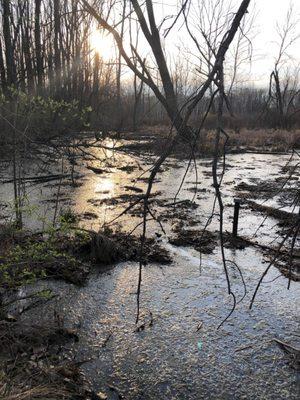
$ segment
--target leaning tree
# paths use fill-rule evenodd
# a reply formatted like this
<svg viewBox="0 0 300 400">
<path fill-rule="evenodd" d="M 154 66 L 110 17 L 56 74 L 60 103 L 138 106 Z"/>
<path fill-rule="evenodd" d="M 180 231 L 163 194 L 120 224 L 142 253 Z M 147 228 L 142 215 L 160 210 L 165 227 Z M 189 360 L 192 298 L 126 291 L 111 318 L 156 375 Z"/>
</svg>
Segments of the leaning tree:
<svg viewBox="0 0 300 400">
<path fill-rule="evenodd" d="M 205 46 L 211 46 L 212 51 L 208 75 L 200 82 L 198 87 L 184 103 L 179 105 L 170 68 L 167 61 L 167 55 L 163 44 L 162 23 L 158 24 L 156 18 L 155 7 L 152 0 L 141 2 L 134 0 L 128 1 L 128 11 L 123 12 L 122 18 L 136 18 L 151 53 L 151 63 L 147 63 L 146 60 L 133 43 L 130 44 L 132 57 L 126 48 L 123 35 L 123 22 L 111 23 L 103 12 L 104 6 L 99 11 L 86 0 L 81 0 L 84 9 L 94 17 L 101 28 L 113 36 L 120 54 L 129 69 L 146 85 L 151 89 L 166 111 L 171 123 L 172 127 L 169 137 L 160 156 L 155 163 L 149 175 L 148 184 L 145 194 L 140 198 L 139 202 L 143 202 L 143 227 L 140 251 L 141 255 L 139 269 L 137 297 L 137 321 L 139 320 L 141 284 L 142 280 L 143 254 L 146 235 L 147 217 L 150 212 L 149 200 L 154 180 L 162 164 L 178 144 L 183 141 L 189 145 L 192 155 L 205 120 L 213 103 L 214 98 L 218 98 L 217 113 L 217 122 L 214 147 L 213 174 L 213 183 L 220 214 L 220 237 L 222 253 L 222 258 L 227 284 L 228 293 L 233 297 L 233 310 L 236 303 L 235 295 L 232 291 L 223 244 L 223 203 L 220 190 L 221 181 L 218 175 L 218 165 L 221 142 L 221 137 L 226 134 L 222 127 L 222 118 L 224 105 L 229 105 L 224 86 L 224 61 L 229 48 L 237 33 L 250 4 L 250 0 L 242 0 L 236 12 L 232 13 L 224 27 L 224 31 L 219 40 L 212 46 L 204 31 L 201 38 L 195 36 L 188 25 L 189 12 L 192 0 L 183 0 L 177 13 L 173 18 L 171 25 L 164 32 L 165 37 L 181 19 L 187 28 L 187 32 L 200 54 L 200 58 L 204 56 L 201 39 L 205 38 Z M 189 123 L 192 115 L 198 104 L 209 95 L 210 99 L 206 112 L 196 128 L 192 128 Z M 160 76 L 160 84 L 155 81 L 153 71 Z M 113 7 L 115 2 L 109 3 L 109 7 Z M 210 91 L 213 85 L 215 91 Z"/>
</svg>

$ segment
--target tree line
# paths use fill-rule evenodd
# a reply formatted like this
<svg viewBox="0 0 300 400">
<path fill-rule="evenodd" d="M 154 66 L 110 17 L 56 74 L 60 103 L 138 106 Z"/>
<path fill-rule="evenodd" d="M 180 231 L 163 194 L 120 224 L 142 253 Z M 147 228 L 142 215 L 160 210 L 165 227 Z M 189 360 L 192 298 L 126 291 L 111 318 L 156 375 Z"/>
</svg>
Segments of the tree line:
<svg viewBox="0 0 300 400">
<path fill-rule="evenodd" d="M 89 38 L 93 28 L 92 17 L 83 11 L 78 0 L 53 0 L 49 1 L 37 0 L 1 0 L 0 5 L 1 22 L 0 27 L 0 85 L 2 93 L 8 93 L 11 86 L 32 95 L 51 96 L 56 99 L 62 99 L 68 101 L 75 99 L 82 104 L 96 105 L 115 95 L 115 81 L 114 66 L 103 62 L 98 52 L 93 52 Z"/>
<path fill-rule="evenodd" d="M 139 29 L 145 35 L 142 24 L 137 27 L 132 16 L 136 2 L 128 1 L 96 0 L 91 3 L 104 22 L 109 21 L 111 26 L 115 26 L 121 41 L 126 36 L 131 45 L 130 59 L 135 67 L 144 63 L 140 77 L 137 73 L 122 81 L 123 60 L 120 48 L 116 49 L 116 57 L 111 60 L 103 60 L 101 53 L 93 49 L 90 37 L 100 25 L 81 0 L 0 0 L 0 90 L 3 95 L 9 98 L 12 87 L 31 96 L 50 97 L 54 99 L 69 102 L 76 100 L 80 107 L 92 106 L 93 112 L 92 126 L 111 129 L 134 128 L 143 123 L 149 124 L 168 121 L 168 109 L 158 100 L 156 95 L 144 82 L 144 77 L 148 60 L 140 58 L 138 53 Z M 288 128 L 300 124 L 298 112 L 300 108 L 298 70 L 287 69 L 286 56 L 291 40 L 295 28 L 291 9 L 284 24 L 278 28 L 279 44 L 278 54 L 275 58 L 273 71 L 265 71 L 270 77 L 270 86 L 262 89 L 238 84 L 238 70 L 245 56 L 245 37 L 251 27 L 243 26 L 232 46 L 234 51 L 229 68 L 225 69 L 225 80 L 228 75 L 227 94 L 232 108 L 226 111 L 230 127 L 254 126 L 279 127 Z M 231 15 L 231 9 L 225 9 L 225 1 L 196 1 L 199 14 L 181 15 L 187 30 L 198 46 L 199 62 L 191 59 L 181 48 L 171 61 L 169 78 L 164 82 L 154 82 L 156 87 L 162 86 L 163 93 L 173 87 L 171 95 L 180 105 L 185 103 L 193 91 L 197 90 L 202 75 L 211 73 L 215 51 L 226 28 L 226 18 Z M 215 86 L 212 81 L 208 93 L 193 111 L 193 119 L 197 119 L 206 108 Z M 161 47 L 156 49 L 162 62 L 165 49 Z M 214 120 L 215 109 L 213 101 L 210 121 Z M 163 30 L 158 27 L 156 34 L 163 35 Z M 218 24 L 221 15 L 225 16 L 224 22 Z M 194 70 L 199 72 L 198 78 L 194 78 Z M 192 26 L 193 18 L 198 23 Z"/>
</svg>

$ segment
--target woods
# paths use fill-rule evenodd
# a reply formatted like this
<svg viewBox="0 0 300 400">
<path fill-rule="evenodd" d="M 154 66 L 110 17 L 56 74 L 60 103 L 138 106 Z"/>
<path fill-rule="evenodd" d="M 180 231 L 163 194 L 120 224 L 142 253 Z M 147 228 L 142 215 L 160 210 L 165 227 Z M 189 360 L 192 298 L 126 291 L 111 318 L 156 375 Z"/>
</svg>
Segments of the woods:
<svg viewBox="0 0 300 400">
<path fill-rule="evenodd" d="M 299 318 L 300 244 L 300 125 L 299 36 L 300 5 L 294 0 L 289 4 L 240 0 L 180 0 L 176 1 L 128 0 L 0 0 L 0 398 L 4 400 L 87 400 L 276 399 L 298 399 L 299 391 L 297 378 L 300 366 Z"/>
<path fill-rule="evenodd" d="M 49 93 L 59 98 L 63 92 L 65 100 L 79 96 L 92 85 L 91 74 L 93 67 L 93 61 L 89 56 L 90 50 L 87 39 L 90 32 L 89 24 L 91 20 L 80 14 L 79 1 L 63 1 L 44 2 L 40 0 L 32 1 L 17 1 L 3 0 L 1 4 L 2 12 L 2 36 L 4 45 L 1 46 L 1 72 L 1 86 L 4 91 L 11 86 L 19 87 L 30 93 Z"/>
<path fill-rule="evenodd" d="M 0 66 L 1 88 L 3 94 L 9 97 L 11 88 L 17 88 L 30 95 L 70 102 L 78 100 L 80 108 L 92 106 L 93 114 L 91 121 L 94 128 L 107 129 L 124 129 L 146 124 L 166 123 L 168 116 L 176 114 L 175 97 L 180 107 L 187 101 L 190 95 L 212 70 L 219 43 L 230 22 L 228 18 L 233 6 L 218 2 L 212 5 L 209 1 L 197 2 L 188 8 L 184 2 L 178 14 L 179 21 L 174 21 L 175 28 L 180 23 L 185 25 L 191 48 L 177 49 L 185 56 L 177 58 L 175 66 L 164 60 L 164 43 L 159 43 L 156 22 L 151 18 L 149 28 L 144 17 L 144 8 L 137 3 L 107 2 L 103 1 L 93 2 L 92 6 L 88 3 L 77 0 L 67 1 L 33 1 L 1 0 Z M 278 52 L 274 71 L 266 71 L 270 76 L 270 87 L 258 88 L 249 86 L 246 78 L 242 78 L 241 71 L 251 60 L 251 42 L 255 32 L 253 19 L 243 23 L 243 29 L 236 37 L 227 58 L 225 72 L 231 109 L 226 111 L 228 128 L 250 127 L 287 128 L 299 125 L 299 79 L 297 69 L 292 62 L 287 63 L 288 48 L 298 40 L 295 30 L 295 20 L 290 9 L 285 21 L 279 24 L 278 31 Z M 164 78 L 160 83 L 152 70 L 149 76 L 149 55 L 140 54 L 141 34 L 145 37 Z M 99 35 L 94 41 L 95 31 L 101 29 L 105 38 L 107 28 L 117 40 L 117 45 L 111 42 L 110 58 L 102 58 L 101 47 L 108 45 Z M 118 46 L 124 38 L 126 45 L 126 64 L 135 72 L 133 77 L 124 69 L 122 52 Z M 201 101 L 192 116 L 194 121 L 207 107 Z M 172 26 L 165 26 L 164 41 L 172 36 Z M 209 84 L 209 93 L 205 94 L 206 103 L 213 92 L 213 84 Z M 167 106 L 160 94 L 162 87 L 168 100 Z M 210 119 L 214 120 L 215 106 L 213 101 Z M 134 12 L 137 16 L 139 28 L 134 32 L 137 23 L 132 16 Z M 231 122 L 231 113 L 235 115 L 236 122 Z M 148 18 L 153 14 L 147 5 Z M 287 75 L 287 69 L 297 71 Z M 128 78 L 120 80 L 124 73 Z M 161 100 L 157 105 L 155 98 Z"/>
</svg>

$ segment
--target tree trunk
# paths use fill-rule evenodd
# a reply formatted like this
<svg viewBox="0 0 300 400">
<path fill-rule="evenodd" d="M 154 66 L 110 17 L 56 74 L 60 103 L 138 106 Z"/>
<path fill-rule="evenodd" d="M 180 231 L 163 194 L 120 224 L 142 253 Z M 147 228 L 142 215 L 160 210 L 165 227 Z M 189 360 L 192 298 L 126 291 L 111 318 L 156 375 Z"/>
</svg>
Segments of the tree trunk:
<svg viewBox="0 0 300 400">
<path fill-rule="evenodd" d="M 123 112 L 122 108 L 121 89 L 121 83 L 122 63 L 122 56 L 120 51 L 119 50 L 117 69 L 117 107 L 119 118 L 117 129 L 118 132 L 120 132 L 122 128 L 123 122 Z M 124 31 L 125 14 L 126 6 L 126 0 L 124 0 L 123 3 L 122 19 L 121 28 L 121 38 L 123 41 Z"/>
<path fill-rule="evenodd" d="M 61 37 L 60 30 L 61 32 L 60 23 L 60 15 L 59 0 L 54 0 L 54 60 L 55 70 L 56 84 L 56 88 L 57 92 L 59 92 L 61 88 L 61 60 L 60 41 L 60 35 Z"/>
<path fill-rule="evenodd" d="M 29 27 L 29 13 L 27 16 L 26 27 L 22 26 L 22 49 L 24 56 L 25 63 L 26 69 L 27 82 L 28 92 L 32 94 L 34 87 L 34 72 L 33 65 L 32 61 L 33 59 L 31 51 Z"/>
<path fill-rule="evenodd" d="M 6 74 L 4 62 L 3 55 L 2 43 L 1 38 L 0 36 L 0 72 L 1 84 L 2 90 L 6 90 L 7 83 L 6 80 Z"/>
<path fill-rule="evenodd" d="M 11 25 L 10 16 L 11 18 L 11 11 L 10 6 L 11 8 L 10 0 L 2 0 L 3 16 L 3 31 L 5 46 L 5 54 L 7 73 L 7 82 L 8 86 L 15 85 L 17 82 L 16 69 L 14 57 L 14 50 L 12 44 L 12 39 L 10 27 Z"/>
<path fill-rule="evenodd" d="M 37 85 L 38 93 L 43 87 L 43 60 L 42 56 L 41 39 L 41 29 L 40 25 L 41 7 L 41 0 L 35 0 L 35 24 L 34 31 L 35 43 L 36 65 Z"/>
</svg>

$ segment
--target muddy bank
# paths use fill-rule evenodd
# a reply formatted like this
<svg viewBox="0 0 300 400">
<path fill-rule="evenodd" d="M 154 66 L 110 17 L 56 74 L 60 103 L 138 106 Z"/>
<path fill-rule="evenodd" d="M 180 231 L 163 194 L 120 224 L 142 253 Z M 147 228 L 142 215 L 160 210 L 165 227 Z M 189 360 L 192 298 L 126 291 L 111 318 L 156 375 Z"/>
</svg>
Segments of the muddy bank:
<svg viewBox="0 0 300 400">
<path fill-rule="evenodd" d="M 140 260 L 140 238 L 127 233 L 115 232 L 107 228 L 100 232 L 95 232 L 69 226 L 42 233 L 35 233 L 24 230 L 18 230 L 9 225 L 1 225 L 0 230 L 0 238 L 1 242 L 0 249 L 0 289 L 14 289 L 37 279 L 60 279 L 73 284 L 80 285 L 85 283 L 92 268 L 110 265 L 119 262 Z M 143 263 L 156 262 L 162 264 L 168 264 L 172 262 L 171 258 L 167 251 L 154 238 L 146 238 L 143 256 Z"/>
<path fill-rule="evenodd" d="M 78 229 L 73 232 L 71 229 L 56 230 L 44 234 L 17 230 L 10 226 L 2 226 L 0 230 L 0 330 L 0 394 L 2 399 L 56 399 L 60 398 L 71 399 L 102 399 L 92 389 L 82 373 L 82 365 L 92 361 L 89 359 L 79 360 L 73 355 L 67 355 L 66 350 L 71 344 L 79 341 L 78 330 L 64 327 L 65 315 L 54 310 L 54 315 L 48 315 L 46 322 L 27 320 L 26 315 L 35 310 L 39 315 L 42 306 L 55 299 L 55 293 L 50 290 L 35 291 L 24 296 L 20 294 L 24 287 L 51 279 L 57 279 L 80 286 L 85 284 L 91 272 L 99 269 L 105 271 L 110 264 L 127 260 L 136 261 L 140 260 L 140 238 L 106 229 L 103 233 L 90 232 Z M 155 240 L 147 238 L 144 246 L 143 263 L 170 264 L 172 261 L 168 251 L 160 246 Z"/>
<path fill-rule="evenodd" d="M 13 321 L 0 321 L 1 336 L 0 341 L 0 374 L 1 378 L 0 393 L 1 399 L 6 400 L 64 399 L 77 400 L 92 399 L 93 395 L 80 368 L 86 360 L 82 362 L 68 358 L 64 355 L 62 349 L 78 339 L 76 332 L 64 328 L 58 320 L 53 320 L 47 325 L 40 325 L 37 321 L 36 325 L 27 325 L 23 322 Z"/>
<path fill-rule="evenodd" d="M 5 225 L 0 227 L 0 235 L 1 239 L 0 252 L 0 261 L 1 265 L 0 278 L 0 287 L 4 289 L 13 289 L 38 279 L 44 279 L 49 278 L 62 279 L 68 282 L 79 285 L 85 283 L 91 267 L 88 261 L 88 256 L 89 238 L 79 232 L 67 233 L 63 231 L 55 230 L 43 233 L 35 233 L 25 230 L 19 230 L 10 225 Z"/>
</svg>

